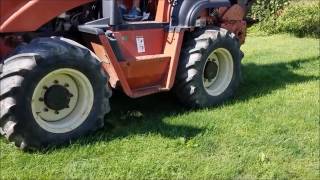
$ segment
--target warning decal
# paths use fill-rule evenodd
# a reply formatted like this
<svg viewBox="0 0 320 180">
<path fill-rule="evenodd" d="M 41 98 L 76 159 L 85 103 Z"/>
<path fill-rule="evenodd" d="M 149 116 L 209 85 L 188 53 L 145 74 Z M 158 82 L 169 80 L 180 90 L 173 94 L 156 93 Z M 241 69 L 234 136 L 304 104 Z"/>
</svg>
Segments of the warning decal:
<svg viewBox="0 0 320 180">
<path fill-rule="evenodd" d="M 137 36 L 136 39 L 137 49 L 138 53 L 144 53 L 146 51 L 145 48 L 144 37 L 140 36 Z"/>
</svg>

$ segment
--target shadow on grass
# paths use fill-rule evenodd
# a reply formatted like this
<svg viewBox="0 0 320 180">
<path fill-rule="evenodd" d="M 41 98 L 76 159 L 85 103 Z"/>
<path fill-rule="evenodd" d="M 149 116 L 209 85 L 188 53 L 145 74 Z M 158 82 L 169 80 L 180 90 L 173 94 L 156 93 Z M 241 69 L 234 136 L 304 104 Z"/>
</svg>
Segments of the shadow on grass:
<svg viewBox="0 0 320 180">
<path fill-rule="evenodd" d="M 304 65 L 310 63 L 318 61 L 319 63 L 320 58 L 319 56 L 305 59 L 298 59 L 294 61 L 285 63 L 278 63 L 262 65 L 258 65 L 253 63 L 243 65 L 243 80 L 241 84 L 239 89 L 236 94 L 236 101 L 248 100 L 254 98 L 266 95 L 271 93 L 275 90 L 284 88 L 288 85 L 293 84 L 316 80 L 320 80 L 318 76 L 307 76 L 294 73 L 293 71 L 296 70 L 302 69 Z M 319 64 L 316 65 L 319 66 Z"/>
<path fill-rule="evenodd" d="M 187 112 L 187 109 L 182 106 L 178 104 L 174 96 L 170 93 L 162 93 L 141 98 L 137 99 L 132 99 L 119 92 L 116 92 L 111 100 L 111 107 L 112 109 L 109 115 L 106 116 L 106 121 L 109 126 L 106 130 L 112 130 L 117 137 L 121 136 L 126 136 L 134 134 L 144 134 L 155 133 L 165 137 L 172 138 L 177 138 L 181 137 L 190 138 L 195 136 L 202 131 L 202 129 L 181 125 L 174 125 L 165 123 L 165 118 L 173 117 Z"/>
<path fill-rule="evenodd" d="M 175 125 L 166 123 L 164 119 L 191 112 L 192 110 L 185 108 L 180 104 L 177 101 L 172 93 L 163 93 L 149 96 L 137 99 L 132 99 L 119 92 L 115 92 L 111 100 L 111 111 L 105 118 L 106 126 L 95 134 L 85 138 L 80 139 L 77 143 L 83 145 L 93 144 L 100 141 L 110 141 L 117 139 L 135 135 L 152 134 L 158 134 L 164 137 L 176 139 L 182 137 L 188 140 L 205 130 L 200 128 L 183 125 Z M 292 70 L 301 69 L 304 64 L 310 63 L 319 60 L 319 56 L 314 58 L 302 59 L 287 63 L 278 63 L 262 65 L 252 64 L 245 64 L 243 67 L 243 81 L 238 91 L 234 100 L 227 102 L 227 106 L 242 101 L 244 101 L 271 93 L 272 91 L 286 87 L 286 85 L 300 83 L 313 80 L 317 80 L 320 78 L 316 76 L 305 76 L 294 73 Z"/>
<path fill-rule="evenodd" d="M 177 138 L 182 137 L 189 139 L 195 136 L 203 131 L 203 129 L 180 125 L 170 125 L 164 122 L 164 118 L 169 118 L 177 115 L 191 112 L 192 110 L 185 108 L 180 104 L 177 101 L 172 93 L 165 93 L 153 95 L 137 99 L 131 99 L 119 92 L 114 94 L 111 100 L 111 112 L 106 118 L 106 122 L 110 122 L 103 130 L 98 132 L 95 137 L 99 139 L 106 139 L 111 140 L 115 138 L 121 138 L 137 134 L 144 134 L 155 133 L 168 138 Z M 286 63 L 278 63 L 262 65 L 253 64 L 245 64 L 243 67 L 243 80 L 234 100 L 227 102 L 227 105 L 266 95 L 277 89 L 285 88 L 286 85 L 299 83 L 319 79 L 319 77 L 313 76 L 305 76 L 294 73 L 293 70 L 301 69 L 306 64 L 319 60 L 319 56 L 307 59 L 300 59 Z"/>
</svg>

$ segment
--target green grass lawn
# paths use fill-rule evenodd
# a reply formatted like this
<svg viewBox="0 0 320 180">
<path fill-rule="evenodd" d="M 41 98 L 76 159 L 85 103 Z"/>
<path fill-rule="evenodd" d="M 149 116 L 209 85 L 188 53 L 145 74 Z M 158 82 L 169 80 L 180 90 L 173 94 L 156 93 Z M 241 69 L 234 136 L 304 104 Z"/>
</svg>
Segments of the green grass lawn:
<svg viewBox="0 0 320 180">
<path fill-rule="evenodd" d="M 319 49 L 319 41 L 315 39 L 301 39 L 286 35 L 264 36 L 256 36 L 250 35 L 243 47 L 246 56 L 243 62 L 243 81 L 235 99 L 221 106 L 209 109 L 195 110 L 185 109 L 175 101 L 171 94 L 161 94 L 134 100 L 128 98 L 123 95 L 116 93 L 111 102 L 112 110 L 105 120 L 117 124 L 112 126 L 108 125 L 102 130 L 93 135 L 79 140 L 66 147 L 51 149 L 47 152 L 25 153 L 18 150 L 4 139 L 0 138 L 1 151 L 0 166 L 2 179 L 18 178 L 43 179 L 83 178 L 88 179 L 255 179 L 319 179 L 319 70 L 320 66 Z"/>
</svg>

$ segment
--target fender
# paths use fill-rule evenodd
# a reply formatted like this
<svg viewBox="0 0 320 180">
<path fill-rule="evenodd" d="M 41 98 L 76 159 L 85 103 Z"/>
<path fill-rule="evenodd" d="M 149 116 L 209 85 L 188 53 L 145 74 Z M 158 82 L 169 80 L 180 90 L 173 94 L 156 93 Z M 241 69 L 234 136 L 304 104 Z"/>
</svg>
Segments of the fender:
<svg viewBox="0 0 320 180">
<path fill-rule="evenodd" d="M 177 0 L 173 3 L 175 3 L 172 14 L 172 18 L 171 25 L 174 26 L 184 28 L 189 28 L 195 26 L 195 25 L 197 18 L 202 10 L 208 8 L 212 8 L 227 7 L 231 6 L 231 4 L 229 0 L 196 0 L 198 1 L 190 0 Z"/>
<path fill-rule="evenodd" d="M 49 21 L 59 15 L 71 9 L 85 4 L 95 0 L 0 0 L 0 33 L 11 32 L 21 32 L 34 31 L 36 30 Z"/>
</svg>

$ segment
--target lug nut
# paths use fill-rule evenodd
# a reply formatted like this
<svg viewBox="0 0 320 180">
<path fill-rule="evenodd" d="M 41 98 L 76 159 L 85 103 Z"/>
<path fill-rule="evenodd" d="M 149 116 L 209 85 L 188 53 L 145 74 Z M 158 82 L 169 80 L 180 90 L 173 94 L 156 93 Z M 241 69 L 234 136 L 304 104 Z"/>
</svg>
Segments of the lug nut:
<svg viewBox="0 0 320 180">
<path fill-rule="evenodd" d="M 59 111 L 55 111 L 55 114 L 59 114 Z"/>
<path fill-rule="evenodd" d="M 68 85 L 67 83 L 63 86 L 68 87 L 69 87 L 69 83 Z"/>
<path fill-rule="evenodd" d="M 41 102 L 45 100 L 43 98 L 39 98 L 39 102 L 40 100 Z"/>
<path fill-rule="evenodd" d="M 47 112 L 50 110 L 48 108 L 44 108 L 44 111 Z"/>
<path fill-rule="evenodd" d="M 47 86 L 43 86 L 43 89 L 47 90 L 49 88 Z"/>
<path fill-rule="evenodd" d="M 60 82 L 58 80 L 54 80 L 54 83 L 57 84 Z"/>
</svg>

